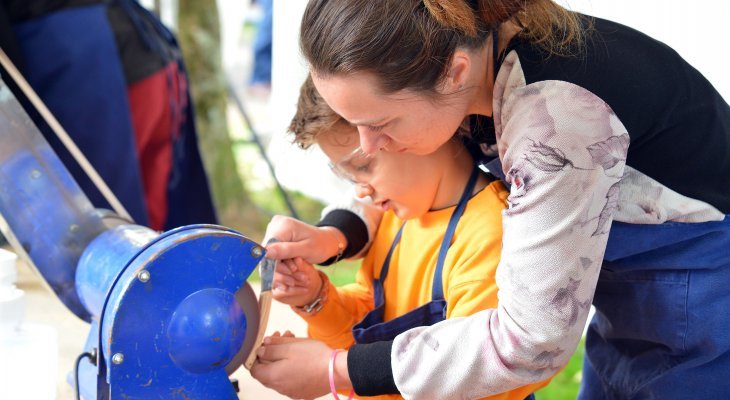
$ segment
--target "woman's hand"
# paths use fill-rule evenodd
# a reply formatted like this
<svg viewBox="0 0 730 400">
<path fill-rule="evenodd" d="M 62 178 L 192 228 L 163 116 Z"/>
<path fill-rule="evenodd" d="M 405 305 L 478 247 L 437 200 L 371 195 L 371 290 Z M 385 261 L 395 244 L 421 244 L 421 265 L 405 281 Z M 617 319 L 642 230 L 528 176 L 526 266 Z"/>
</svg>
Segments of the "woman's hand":
<svg viewBox="0 0 730 400">
<path fill-rule="evenodd" d="M 272 219 L 267 227 L 264 243 L 274 236 L 280 241 L 267 246 L 267 258 L 279 260 L 288 259 L 299 257 L 312 264 L 317 264 L 337 255 L 340 250 L 345 248 L 347 244 L 344 234 L 335 227 L 317 227 L 289 217 L 276 215 Z"/>
<path fill-rule="evenodd" d="M 258 357 L 250 371 L 253 377 L 258 380 L 265 386 L 275 390 L 280 393 L 293 398 L 316 398 L 329 393 L 328 368 L 329 359 L 333 350 L 323 343 L 312 339 L 296 338 L 288 336 L 272 336 L 264 339 L 264 344 L 257 352 Z M 340 353 L 336 360 L 335 369 L 335 381 L 337 389 L 349 389 L 351 385 L 347 370 L 347 353 Z"/>
</svg>

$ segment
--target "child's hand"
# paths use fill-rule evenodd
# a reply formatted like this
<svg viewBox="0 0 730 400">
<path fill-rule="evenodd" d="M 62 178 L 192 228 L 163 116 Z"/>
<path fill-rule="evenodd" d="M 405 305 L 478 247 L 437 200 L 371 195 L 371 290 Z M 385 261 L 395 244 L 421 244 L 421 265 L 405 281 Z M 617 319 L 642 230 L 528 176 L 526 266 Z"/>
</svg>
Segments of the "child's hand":
<svg viewBox="0 0 730 400">
<path fill-rule="evenodd" d="M 319 398 L 329 392 L 328 381 L 328 362 L 333 350 L 324 343 L 312 339 L 285 337 L 279 337 L 273 336 L 265 338 L 263 346 L 258 349 L 257 353 L 258 357 L 251 370 L 251 375 L 266 386 L 286 396 L 299 399 L 304 398 Z M 339 356 L 338 362 L 335 366 L 335 377 L 342 377 L 342 383 L 336 381 L 338 387 L 345 388 L 351 387 L 348 376 L 346 366 L 347 355 L 343 354 Z"/>
<path fill-rule="evenodd" d="M 279 261 L 274 277 L 272 295 L 274 299 L 286 304 L 294 306 L 302 306 L 307 305 L 314 301 L 322 288 L 323 282 L 319 274 L 313 265 L 305 261 L 301 258 L 297 258 Z"/>
</svg>

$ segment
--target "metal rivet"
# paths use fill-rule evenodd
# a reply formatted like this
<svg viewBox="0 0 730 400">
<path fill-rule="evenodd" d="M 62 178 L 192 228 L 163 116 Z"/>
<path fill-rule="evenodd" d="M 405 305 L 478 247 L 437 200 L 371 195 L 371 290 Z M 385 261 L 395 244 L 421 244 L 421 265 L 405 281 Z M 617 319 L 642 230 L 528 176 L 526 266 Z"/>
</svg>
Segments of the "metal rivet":
<svg viewBox="0 0 730 400">
<path fill-rule="evenodd" d="M 79 225 L 75 224 L 71 224 L 69 227 L 69 231 L 72 232 L 76 232 L 80 229 Z"/>
<path fill-rule="evenodd" d="M 38 170 L 32 170 L 31 172 L 31 176 L 33 179 L 37 179 L 41 176 L 41 172 Z"/>
<path fill-rule="evenodd" d="M 137 277 L 141 282 L 145 283 L 149 281 L 151 277 L 150 272 L 146 270 L 142 270 L 138 273 Z"/>
<path fill-rule="evenodd" d="M 254 258 L 258 258 L 262 256 L 263 252 L 263 250 L 262 248 L 258 246 L 254 246 L 251 250 L 251 253 Z"/>
<path fill-rule="evenodd" d="M 115 353 L 112 357 L 112 363 L 118 365 L 124 362 L 124 355 L 121 353 Z"/>
</svg>

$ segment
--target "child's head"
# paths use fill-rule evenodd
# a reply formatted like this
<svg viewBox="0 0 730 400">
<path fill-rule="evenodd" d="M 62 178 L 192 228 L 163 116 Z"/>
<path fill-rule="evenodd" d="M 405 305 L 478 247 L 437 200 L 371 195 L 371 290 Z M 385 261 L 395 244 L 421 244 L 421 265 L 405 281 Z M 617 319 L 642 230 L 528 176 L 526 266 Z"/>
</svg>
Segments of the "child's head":
<svg viewBox="0 0 730 400">
<path fill-rule="evenodd" d="M 471 169 L 472 159 L 458 139 L 451 140 L 429 155 L 418 155 L 380 151 L 370 155 L 365 154 L 360 150 L 358 130 L 334 112 L 319 95 L 309 76 L 302 86 L 296 114 L 291 123 L 289 130 L 295 134 L 294 142 L 304 149 L 316 143 L 329 158 L 331 167 L 336 174 L 355 184 L 356 192 L 359 197 L 370 196 L 375 204 L 385 210 L 392 209 L 399 218 L 404 219 L 418 218 L 432 209 L 453 205 L 449 196 L 443 197 L 444 179 L 451 179 L 449 175 L 457 171 L 463 174 L 465 167 L 467 176 Z"/>
<path fill-rule="evenodd" d="M 300 88 L 300 93 L 297 104 L 297 111 L 290 124 L 289 131 L 295 135 L 294 141 L 301 149 L 306 149 L 316 142 L 319 135 L 323 133 L 338 131 L 349 131 L 354 129 L 348 122 L 343 119 L 331 109 L 319 94 L 312 81 L 311 76 L 308 75 L 305 81 Z"/>
</svg>

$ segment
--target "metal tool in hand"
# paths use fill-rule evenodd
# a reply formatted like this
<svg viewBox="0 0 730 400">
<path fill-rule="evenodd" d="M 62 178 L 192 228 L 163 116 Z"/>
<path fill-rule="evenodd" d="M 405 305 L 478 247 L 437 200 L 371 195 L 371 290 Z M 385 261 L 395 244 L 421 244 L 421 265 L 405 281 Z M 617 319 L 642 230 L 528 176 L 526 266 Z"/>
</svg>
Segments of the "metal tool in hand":
<svg viewBox="0 0 730 400">
<path fill-rule="evenodd" d="M 256 354 L 258 349 L 261 345 L 268 322 L 272 299 L 272 290 L 274 275 L 276 269 L 277 261 L 263 257 L 259 265 L 259 272 L 261 280 L 261 289 L 259 297 L 259 313 L 260 317 L 257 337 L 253 348 L 245 361 L 244 366 L 249 370 L 255 361 L 257 356 Z M 277 238 L 272 238 L 265 244 L 267 245 L 278 242 Z"/>
</svg>

